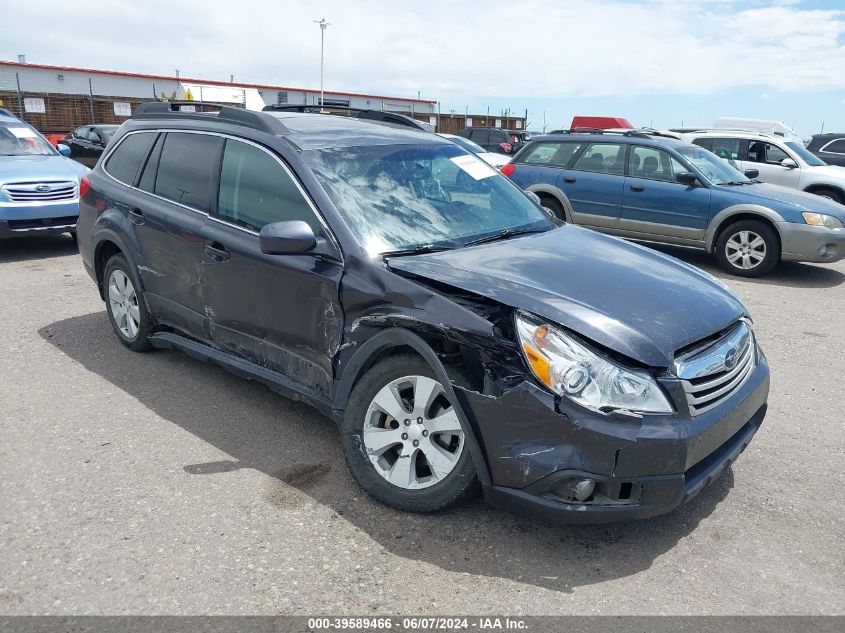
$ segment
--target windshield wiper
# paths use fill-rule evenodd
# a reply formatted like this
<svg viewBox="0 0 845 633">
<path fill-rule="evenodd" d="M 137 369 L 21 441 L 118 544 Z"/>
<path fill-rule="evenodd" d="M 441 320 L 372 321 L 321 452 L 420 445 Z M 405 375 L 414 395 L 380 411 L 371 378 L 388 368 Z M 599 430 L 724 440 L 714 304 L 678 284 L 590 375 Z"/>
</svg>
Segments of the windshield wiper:
<svg viewBox="0 0 845 633">
<path fill-rule="evenodd" d="M 507 228 L 503 229 L 497 233 L 472 240 L 465 243 L 464 246 L 471 246 L 500 240 L 520 235 L 545 232 L 550 229 L 535 227 L 533 228 Z"/>
<path fill-rule="evenodd" d="M 421 254 L 449 250 L 451 250 L 455 247 L 445 246 L 439 246 L 432 244 L 417 244 L 419 245 L 410 246 L 406 248 L 381 252 L 379 255 L 383 257 L 390 257 Z"/>
</svg>

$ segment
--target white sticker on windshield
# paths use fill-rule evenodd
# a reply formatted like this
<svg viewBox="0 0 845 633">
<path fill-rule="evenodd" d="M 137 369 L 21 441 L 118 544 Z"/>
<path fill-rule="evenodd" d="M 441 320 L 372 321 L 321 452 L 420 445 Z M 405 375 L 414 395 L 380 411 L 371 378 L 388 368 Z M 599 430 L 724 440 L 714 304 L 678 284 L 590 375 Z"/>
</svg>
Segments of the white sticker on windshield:
<svg viewBox="0 0 845 633">
<path fill-rule="evenodd" d="M 453 163 L 476 180 L 480 180 L 497 174 L 496 170 L 486 163 L 472 155 L 461 155 L 450 159 Z"/>
<path fill-rule="evenodd" d="M 37 138 L 37 134 L 31 129 L 26 127 L 10 127 L 6 129 L 8 129 L 15 137 L 20 138 Z"/>
</svg>

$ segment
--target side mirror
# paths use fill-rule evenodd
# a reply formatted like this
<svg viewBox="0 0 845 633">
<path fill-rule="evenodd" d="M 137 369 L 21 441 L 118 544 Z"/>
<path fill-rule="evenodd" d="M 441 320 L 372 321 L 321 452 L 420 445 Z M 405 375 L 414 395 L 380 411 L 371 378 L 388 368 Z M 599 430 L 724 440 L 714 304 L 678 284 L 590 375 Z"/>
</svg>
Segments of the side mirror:
<svg viewBox="0 0 845 633">
<path fill-rule="evenodd" d="M 697 176 L 691 172 L 680 172 L 676 174 L 676 181 L 687 186 L 694 186 L 697 184 L 698 180 Z"/>
<path fill-rule="evenodd" d="M 65 144 L 60 143 L 55 147 L 57 147 L 57 151 L 63 156 L 70 156 L 71 154 L 71 150 L 69 146 Z"/>
<path fill-rule="evenodd" d="M 747 178 L 752 179 L 756 179 L 759 175 L 759 170 L 757 169 L 748 169 L 744 171 L 744 174 Z"/>
<path fill-rule="evenodd" d="M 259 247 L 264 254 L 273 255 L 285 255 L 304 254 L 313 250 L 317 244 L 317 239 L 311 227 L 305 222 L 301 220 L 291 220 L 272 223 L 264 226 L 259 234 Z"/>
<path fill-rule="evenodd" d="M 794 169 L 798 167 L 797 163 L 791 158 L 784 158 L 780 163 L 782 166 L 788 169 Z"/>
</svg>

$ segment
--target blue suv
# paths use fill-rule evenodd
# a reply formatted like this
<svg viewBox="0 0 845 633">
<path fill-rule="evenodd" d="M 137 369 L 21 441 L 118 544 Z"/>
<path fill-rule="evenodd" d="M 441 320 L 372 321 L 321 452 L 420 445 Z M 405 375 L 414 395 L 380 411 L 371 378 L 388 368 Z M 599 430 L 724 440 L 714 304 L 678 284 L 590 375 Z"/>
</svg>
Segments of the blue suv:
<svg viewBox="0 0 845 633">
<path fill-rule="evenodd" d="M 13 116 L 9 111 L 0 109 L 0 239 L 30 235 L 74 233 L 78 219 L 80 188 L 85 186 L 84 177 L 88 171 L 86 167 L 66 157 L 71 152 L 67 146 L 61 145 L 56 149 L 30 125 Z"/>
<path fill-rule="evenodd" d="M 708 151 L 673 138 L 637 131 L 619 133 L 565 133 L 537 137 L 519 152 L 501 171 L 526 191 L 537 193 L 543 205 L 562 219 L 620 237 L 703 248 L 715 256 L 724 269 L 733 274 L 749 277 L 765 275 L 781 260 L 829 263 L 845 258 L 845 206 L 817 196 L 758 182 L 756 170 L 740 172 Z"/>
</svg>

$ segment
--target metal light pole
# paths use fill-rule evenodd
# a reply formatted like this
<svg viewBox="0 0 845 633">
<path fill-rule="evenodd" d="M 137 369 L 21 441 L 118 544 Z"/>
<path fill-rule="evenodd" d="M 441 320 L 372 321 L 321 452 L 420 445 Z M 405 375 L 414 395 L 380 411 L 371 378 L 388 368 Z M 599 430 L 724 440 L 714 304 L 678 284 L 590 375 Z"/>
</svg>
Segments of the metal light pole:
<svg viewBox="0 0 845 633">
<path fill-rule="evenodd" d="M 323 111 L 324 101 L 323 79 L 324 69 L 324 37 L 326 29 L 330 24 L 323 18 L 318 21 L 313 21 L 320 26 L 321 32 L 321 46 L 320 69 L 320 101 L 321 111 Z"/>
</svg>

